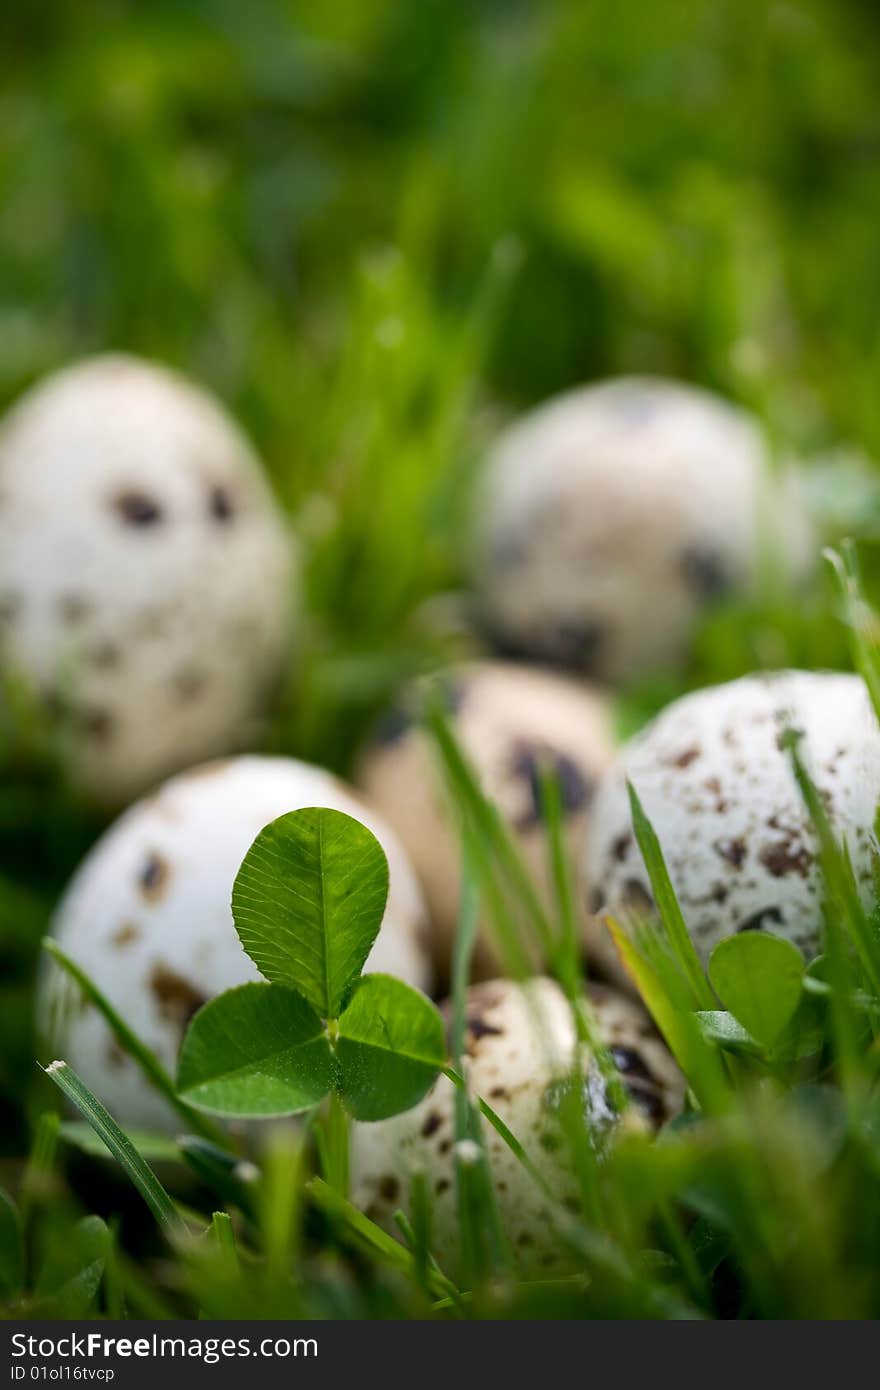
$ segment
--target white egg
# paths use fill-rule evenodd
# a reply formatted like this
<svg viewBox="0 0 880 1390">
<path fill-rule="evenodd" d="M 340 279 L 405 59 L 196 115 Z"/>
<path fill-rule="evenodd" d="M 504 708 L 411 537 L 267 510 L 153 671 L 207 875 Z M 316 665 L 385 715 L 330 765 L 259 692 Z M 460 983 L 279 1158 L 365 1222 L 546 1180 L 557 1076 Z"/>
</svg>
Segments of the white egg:
<svg viewBox="0 0 880 1390">
<path fill-rule="evenodd" d="M 873 875 L 877 844 L 874 827 L 880 796 L 880 731 L 863 681 L 855 675 L 790 671 L 749 677 L 692 693 L 672 703 L 624 748 L 598 794 L 586 856 L 593 911 L 622 918 L 651 909 L 650 884 L 632 829 L 626 779 L 632 783 L 657 834 L 689 931 L 704 962 L 719 941 L 737 932 L 760 928 L 788 938 L 809 957 L 821 949 L 822 893 L 817 841 L 780 736 L 788 726 L 801 731 L 800 752 L 823 800 L 834 832 L 846 841 L 866 903 L 873 900 Z M 594 949 L 610 951 L 605 934 L 596 927 Z"/>
<path fill-rule="evenodd" d="M 347 813 L 368 826 L 382 843 L 389 860 L 390 884 L 386 915 L 366 968 L 391 973 L 424 990 L 431 984 L 422 897 L 404 851 L 383 820 L 343 783 L 324 770 L 291 759 L 248 756 L 208 764 L 178 776 L 123 814 L 98 842 L 78 870 L 57 910 L 52 934 L 173 1075 L 182 1034 L 194 1010 L 221 991 L 261 976 L 239 943 L 230 911 L 231 890 L 241 862 L 260 829 L 283 813 L 308 806 L 325 806 Z M 135 1126 L 175 1131 L 181 1122 L 120 1049 L 96 1008 L 81 1003 L 79 992 L 54 965 L 43 976 L 38 1012 L 54 1053 L 68 1061 L 120 1121 Z"/>
<path fill-rule="evenodd" d="M 811 563 L 811 534 L 792 469 L 771 469 L 762 435 L 749 416 L 706 391 L 662 379 L 620 378 L 563 394 L 518 420 L 501 436 L 489 458 L 485 486 L 479 496 L 475 544 L 475 573 L 481 619 L 501 650 L 545 660 L 612 681 L 679 664 L 686 655 L 697 621 L 709 606 L 728 595 L 748 594 L 758 580 L 760 532 L 782 566 L 800 574 Z"/>
<path fill-rule="evenodd" d="M 559 1207 L 578 1210 L 577 1189 L 568 1156 L 568 1146 L 558 1118 L 559 1089 L 570 1075 L 576 1052 L 576 1037 L 570 1007 L 559 986 L 541 977 L 524 986 L 498 979 L 470 987 L 467 998 L 467 1056 L 463 1059 L 470 1092 L 486 1101 L 507 1125 L 550 1186 Z M 351 1148 L 352 1199 L 368 1215 L 394 1234 L 393 1213 L 408 1207 L 414 1172 L 425 1175 L 432 1206 L 431 1247 L 442 1268 L 454 1275 L 459 1261 L 459 1230 L 455 1177 L 454 1084 L 442 1076 L 417 1107 L 383 1122 L 353 1125 Z M 589 994 L 598 1036 L 610 1050 L 632 1102 L 625 1123 L 651 1131 L 680 1110 L 685 1089 L 681 1074 L 641 1007 L 610 989 L 594 985 Z M 546 1195 L 494 1129 L 484 1123 L 484 1134 L 502 1225 L 521 1272 L 541 1276 L 562 1271 L 569 1260 L 555 1232 Z M 620 1123 L 605 1082 L 587 1048 L 583 1049 L 584 1115 L 598 1142 Z"/>
<path fill-rule="evenodd" d="M 582 866 L 581 848 L 596 788 L 613 757 L 614 746 L 608 705 L 602 695 L 557 674 L 501 662 L 477 662 L 451 668 L 440 676 L 455 737 L 476 773 L 485 794 L 496 804 L 517 840 L 527 865 L 548 900 L 552 898 L 546 837 L 540 803 L 540 773 L 543 766 L 560 781 L 566 840 L 575 877 Z M 360 764 L 358 782 L 399 835 L 420 878 L 428 904 L 438 971 L 447 979 L 459 914 L 461 882 L 461 841 L 456 817 L 433 741 L 418 719 L 418 691 L 414 692 L 383 722 Z M 500 960 L 485 930 L 478 945 L 475 963 L 477 975 L 497 972 Z"/>
<path fill-rule="evenodd" d="M 104 805 L 122 805 L 180 767 L 246 746 L 255 735 L 290 640 L 293 576 L 291 538 L 250 444 L 217 402 L 170 371 L 124 355 L 108 355 L 70 366 L 35 387 L 10 411 L 0 428 L 0 655 L 56 712 L 70 771 L 79 788 Z"/>
</svg>

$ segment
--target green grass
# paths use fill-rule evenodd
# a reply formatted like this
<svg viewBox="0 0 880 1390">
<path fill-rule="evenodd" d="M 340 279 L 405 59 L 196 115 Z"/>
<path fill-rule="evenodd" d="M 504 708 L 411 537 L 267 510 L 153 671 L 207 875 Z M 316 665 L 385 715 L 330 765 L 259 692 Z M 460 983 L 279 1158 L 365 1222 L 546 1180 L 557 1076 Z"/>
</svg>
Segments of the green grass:
<svg viewBox="0 0 880 1390">
<path fill-rule="evenodd" d="M 439 1317 L 860 1318 L 877 1316 L 880 1300 L 876 1241 L 880 1233 L 880 1063 L 875 1042 L 880 1000 L 862 938 L 866 923 L 850 912 L 849 865 L 824 824 L 816 826 L 825 857 L 827 900 L 825 954 L 806 971 L 790 946 L 757 932 L 718 945 L 706 975 L 675 936 L 681 925 L 658 842 L 641 812 L 637 823 L 651 877 L 665 903 L 656 923 L 616 927 L 621 949 L 691 1086 L 692 1105 L 655 1140 L 629 1131 L 598 1147 L 586 1125 L 579 1060 L 559 1116 L 582 1197 L 574 1208 L 560 1206 L 551 1183 L 485 1099 L 461 1096 L 456 1135 L 474 1147 L 475 1161 L 459 1162 L 461 1264 L 443 1270 L 431 1253 L 432 1203 L 426 1183 L 414 1183 L 409 1210 L 399 1211 L 397 1240 L 352 1206 L 346 1193 L 346 1123 L 339 1107 L 317 1107 L 305 1128 L 266 1127 L 250 1137 L 244 1159 L 199 1137 L 178 1140 L 178 1157 L 162 1152 L 164 1184 L 74 1072 L 58 1061 L 47 1072 L 89 1123 L 131 1186 L 99 1197 L 105 1215 L 123 1216 L 122 1234 L 84 1208 L 84 1179 L 65 1178 L 66 1143 L 82 1140 L 47 1107 L 37 1128 L 18 1203 L 0 1205 L 0 1276 L 15 1313 L 31 1315 L 144 1312 L 149 1316 L 430 1316 Z M 482 1150 L 481 1126 L 492 1125 L 546 1202 L 546 1220 L 572 1274 L 533 1283 L 518 1278 L 504 1241 L 492 1176 Z M 495 874 L 490 853 L 481 867 L 468 856 L 461 939 L 454 973 L 453 1080 L 458 1080 L 463 988 L 480 886 Z M 793 768 L 809 808 L 822 807 L 793 748 Z M 547 785 L 548 852 L 559 859 L 551 792 Z M 565 892 L 548 924 L 565 938 Z M 463 791 L 464 820 L 478 811 L 476 792 Z M 133 1197 L 142 1197 L 156 1224 L 146 1223 Z M 145 1074 L 164 1092 L 165 1078 L 145 1066 Z M 762 979 L 759 994 L 748 985 L 756 970 Z M 183 1165 L 199 1176 L 194 1190 Z"/>
<path fill-rule="evenodd" d="M 877 275 L 880 20 L 857 0 L 707 0 L 689 4 L 357 0 L 159 3 L 46 9 L 10 0 L 0 18 L 0 405 L 56 364 L 113 345 L 174 363 L 217 390 L 246 424 L 304 541 L 304 629 L 266 745 L 346 771 L 369 722 L 404 681 L 470 649 L 462 624 L 469 487 L 482 443 L 505 415 L 584 379 L 624 371 L 665 372 L 706 384 L 755 409 L 776 446 L 801 451 L 826 537 L 855 537 L 860 591 L 853 558 L 790 601 L 773 589 L 708 621 L 686 671 L 661 673 L 620 695 L 619 726 L 629 730 L 681 690 L 776 665 L 856 667 L 877 695 L 877 656 L 861 594 L 880 590 L 880 402 L 880 280 Z M 856 911 L 841 850 L 823 837 L 830 925 L 825 965 L 805 983 L 800 1022 L 818 1049 L 788 1061 L 719 1047 L 692 1016 L 663 935 L 637 939 L 647 991 L 672 1022 L 709 1120 L 688 1119 L 653 1146 L 632 1137 L 585 1175 L 583 1211 L 564 1235 L 593 1279 L 525 1288 L 493 1283 L 491 1208 L 475 1194 L 488 1228 L 474 1239 L 467 1288 L 432 1267 L 425 1210 L 412 1211 L 400 1246 L 346 1209 L 337 1117 L 302 1143 L 266 1135 L 246 1162 L 191 1136 L 167 1181 L 209 1233 L 171 1260 L 143 1203 L 113 1168 L 58 1133 L 55 1092 L 36 1067 L 31 1004 L 40 943 L 61 888 L 102 825 L 55 773 L 51 732 L 0 672 L 0 1182 L 16 1195 L 22 1226 L 0 1205 L 0 1288 L 23 1289 L 26 1310 L 65 1308 L 137 1315 L 372 1316 L 877 1316 L 880 1312 L 880 1111 L 877 1099 L 877 917 Z M 560 904 L 548 921 L 461 767 L 458 780 L 475 892 L 492 910 L 514 974 L 538 942 L 571 992 L 570 914 L 549 802 L 549 855 Z"/>
</svg>

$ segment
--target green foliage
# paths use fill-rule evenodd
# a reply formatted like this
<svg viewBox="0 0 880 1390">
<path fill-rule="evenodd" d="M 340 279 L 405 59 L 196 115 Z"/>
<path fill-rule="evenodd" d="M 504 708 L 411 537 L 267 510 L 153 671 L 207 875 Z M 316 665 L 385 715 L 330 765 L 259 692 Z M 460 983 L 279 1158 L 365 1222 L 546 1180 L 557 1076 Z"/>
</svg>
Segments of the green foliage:
<svg viewBox="0 0 880 1390">
<path fill-rule="evenodd" d="M 364 1121 L 378 1120 L 413 1107 L 432 1085 L 447 1054 L 442 1018 L 417 990 L 390 976 L 371 974 L 360 979 L 346 1008 L 339 1017 L 336 1051 L 339 1070 L 338 1089 L 344 1104 L 354 1118 Z"/>
<path fill-rule="evenodd" d="M 288 813 L 264 828 L 256 838 L 236 877 L 232 901 L 234 921 L 243 946 L 267 979 L 277 984 L 293 985 L 323 1018 L 337 1017 L 351 984 L 361 971 L 381 925 L 388 892 L 388 865 L 383 851 L 373 834 L 357 821 L 337 811 L 315 808 Z"/>
<path fill-rule="evenodd" d="M 164 1135 L 128 1127 L 126 1134 L 143 1158 L 152 1163 L 176 1162 L 179 1158 L 179 1147 L 176 1141 Z M 60 1137 L 77 1151 L 91 1158 L 108 1158 L 108 1151 L 104 1142 L 87 1122 L 71 1120 L 62 1122 L 59 1128 Z"/>
<path fill-rule="evenodd" d="M 615 921 L 609 918 L 608 926 L 621 961 L 685 1076 L 700 1107 L 708 1114 L 720 1113 L 729 1106 L 731 1099 L 730 1085 L 723 1059 L 707 1039 L 699 1020 L 712 1010 L 694 1009 L 695 1000 L 678 967 L 677 961 L 665 937 L 648 923 L 632 934 Z"/>
<path fill-rule="evenodd" d="M 301 995 L 292 989 L 276 984 L 249 983 L 225 992 L 201 1008 L 188 1029 L 180 1052 L 177 1081 L 180 1093 L 194 1105 L 216 1113 L 246 1117 L 291 1115 L 309 1108 L 327 1095 L 333 1081 L 333 1058 L 321 1019 Z"/>
<path fill-rule="evenodd" d="M 42 946 L 57 967 L 64 971 L 73 980 L 84 1000 L 98 1010 L 110 1028 L 119 1046 L 137 1063 L 146 1079 L 179 1114 L 186 1125 L 208 1135 L 217 1136 L 214 1127 L 205 1123 L 204 1118 L 181 1100 L 173 1081 L 152 1050 L 145 1046 L 128 1024 L 86 973 L 63 950 L 53 938 L 43 937 Z"/>
<path fill-rule="evenodd" d="M 253 1163 L 198 1136 L 183 1136 L 176 1142 L 180 1155 L 196 1176 L 225 1204 L 253 1219 L 255 1215 L 256 1189 L 261 1174 Z"/>
<path fill-rule="evenodd" d="M 179 1237 L 183 1229 L 183 1223 L 166 1191 L 130 1139 L 97 1098 L 93 1095 L 73 1069 L 66 1062 L 59 1060 L 50 1064 L 45 1071 L 59 1089 L 79 1111 L 118 1162 L 151 1210 L 160 1226 L 170 1238 Z"/>
<path fill-rule="evenodd" d="M 697 1011 L 696 1017 L 699 1027 L 705 1039 L 723 1049 L 748 1054 L 760 1053 L 760 1048 L 756 1040 L 730 1012 L 719 1010 Z"/>
<path fill-rule="evenodd" d="M 790 1022 L 801 999 L 804 962 L 800 952 L 789 942 L 766 933 L 756 931 L 726 939 L 716 946 L 709 963 L 709 978 L 720 1000 L 735 1018 L 761 1046 L 771 1049 Z"/>
<path fill-rule="evenodd" d="M 864 679 L 876 715 L 880 720 L 880 658 L 876 638 L 876 617 L 865 600 L 856 549 L 852 542 L 845 542 L 838 551 L 826 550 L 826 557 L 838 591 L 843 617 L 847 627 L 853 663 Z"/>
<path fill-rule="evenodd" d="M 485 440 L 507 413 L 588 378 L 629 371 L 677 375 L 718 389 L 759 413 L 775 450 L 817 456 L 804 473 L 821 532 L 858 541 L 836 564 L 834 596 L 816 584 L 783 595 L 768 576 L 759 593 L 710 614 L 684 671 L 660 672 L 620 695 L 621 725 L 631 730 L 681 690 L 770 667 L 857 667 L 878 704 L 876 619 L 867 602 L 880 580 L 878 350 L 876 129 L 880 24 L 874 8 L 844 0 L 739 0 L 520 4 L 327 0 L 319 7 L 273 0 L 237 9 L 220 0 L 191 5 L 41 7 L 10 0 L 0 17 L 2 217 L 0 400 L 67 360 L 111 345 L 159 357 L 216 389 L 249 429 L 302 540 L 304 625 L 266 747 L 347 771 L 369 722 L 404 680 L 469 651 L 456 595 L 466 578 L 470 481 Z M 654 1142 L 630 1133 L 595 1162 L 573 1145 L 589 1196 L 557 1227 L 576 1277 L 521 1283 L 505 1264 L 488 1164 L 459 1171 L 466 1277 L 459 1286 L 431 1263 L 431 1191 L 417 1193 L 397 1241 L 345 1199 L 342 1108 L 295 1149 L 260 1134 L 246 1157 L 199 1134 L 144 1151 L 173 1186 L 199 1176 L 197 1225 L 210 1239 L 163 1245 L 137 1190 L 146 1178 L 112 1128 L 93 1131 L 133 1179 L 131 1204 L 105 1164 L 92 1176 L 81 1131 L 59 1123 L 41 1075 L 26 1083 L 33 1055 L 32 992 L 41 939 L 61 889 L 102 825 L 57 773 L 57 737 L 30 696 L 0 676 L 0 1145 L 19 1217 L 0 1206 L 0 1283 L 22 1292 L 15 1315 L 177 1317 L 571 1317 L 876 1318 L 880 1313 L 877 916 L 860 899 L 804 766 L 794 763 L 822 848 L 827 939 L 787 1023 L 763 973 L 749 986 L 699 976 L 644 824 L 661 924 L 613 924 L 619 951 L 688 1076 L 690 1112 Z M 551 795 L 545 802 L 555 903 L 547 908 L 449 740 L 440 748 L 467 845 L 472 899 L 463 906 L 463 942 L 472 941 L 477 909 L 490 916 L 507 972 L 525 976 L 540 957 L 572 995 L 570 895 Z M 320 1016 L 364 942 L 356 929 L 331 972 L 319 915 L 309 994 L 290 973 L 259 989 L 297 988 Z M 458 1092 L 457 1138 L 497 1139 L 529 1166 L 488 1105 Z M 120 1043 L 167 1100 L 174 1088 L 155 1058 L 103 1010 Z M 308 954 L 280 929 L 281 968 L 297 972 Z M 460 1057 L 465 949 L 455 971 Z M 121 1215 L 120 1239 L 86 1208 Z M 180 1123 L 207 1125 L 190 1106 Z"/>
<path fill-rule="evenodd" d="M 251 983 L 228 991 L 203 1006 L 190 1024 L 180 1052 L 177 1089 L 189 1103 L 215 1113 L 243 1117 L 291 1115 L 312 1108 L 333 1089 L 356 1119 L 377 1120 L 414 1106 L 428 1090 L 445 1059 L 445 1034 L 438 1011 L 422 994 L 399 981 L 379 974 L 358 978 L 382 923 L 388 888 L 388 867 L 384 852 L 372 833 L 351 817 L 330 809 L 309 808 L 284 815 L 260 832 L 242 863 L 232 895 L 233 916 L 242 943 L 272 983 Z"/>
<path fill-rule="evenodd" d="M 42 1317 L 84 1318 L 93 1310 L 100 1285 L 106 1272 L 112 1239 L 109 1228 L 99 1217 L 92 1215 L 83 1218 L 74 1225 L 66 1241 L 51 1246 L 39 1272 L 36 1284 L 36 1309 Z"/>
<path fill-rule="evenodd" d="M 686 982 L 695 1006 L 704 1008 L 711 1007 L 711 995 L 707 986 L 704 972 L 687 927 L 667 870 L 658 838 L 643 809 L 636 790 L 631 784 L 627 784 L 634 833 L 650 879 L 655 904 L 666 933 L 667 940 L 682 976 Z"/>
<path fill-rule="evenodd" d="M 0 1299 L 10 1303 L 15 1300 L 23 1287 L 24 1279 L 24 1250 L 21 1217 L 16 1207 L 6 1192 L 0 1189 Z"/>
</svg>

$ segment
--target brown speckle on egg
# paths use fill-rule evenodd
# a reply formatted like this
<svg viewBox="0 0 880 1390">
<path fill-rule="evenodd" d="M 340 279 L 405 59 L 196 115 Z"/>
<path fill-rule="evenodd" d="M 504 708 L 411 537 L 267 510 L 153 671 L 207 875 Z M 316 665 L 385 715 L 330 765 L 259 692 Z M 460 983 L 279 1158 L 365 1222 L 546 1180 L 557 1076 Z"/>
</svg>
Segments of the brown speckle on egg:
<svg viewBox="0 0 880 1390">
<path fill-rule="evenodd" d="M 775 926 L 783 925 L 784 920 L 782 914 L 778 907 L 767 907 L 759 910 L 737 925 L 735 929 L 737 934 L 757 930 L 766 930 Z"/>
<path fill-rule="evenodd" d="M 682 553 L 680 562 L 682 574 L 686 582 L 694 591 L 700 602 L 713 602 L 723 595 L 732 587 L 730 578 L 725 565 L 720 555 L 706 548 L 695 546 L 687 549 Z"/>
<path fill-rule="evenodd" d="M 482 1038 L 503 1035 L 503 1030 L 488 1022 L 484 1016 L 475 1014 L 467 1016 L 466 1023 L 468 1038 L 468 1050 L 473 1051 Z"/>
<path fill-rule="evenodd" d="M 680 751 L 674 753 L 668 760 L 669 765 L 680 770 L 685 770 L 700 757 L 700 747 L 692 745 Z"/>
<path fill-rule="evenodd" d="M 402 707 L 394 707 L 384 714 L 374 727 L 373 735 L 376 745 L 382 747 L 388 747 L 396 744 L 413 728 L 414 720 L 412 713 Z"/>
<path fill-rule="evenodd" d="M 12 625 L 20 614 L 22 607 L 22 601 L 19 595 L 12 593 L 2 593 L 0 597 L 0 626 L 6 627 Z"/>
<path fill-rule="evenodd" d="M 62 623 L 72 626 L 79 625 L 87 619 L 93 610 L 93 605 L 83 596 L 72 593 L 60 595 L 57 601 L 57 612 Z"/>
<path fill-rule="evenodd" d="M 176 672 L 173 678 L 173 689 L 176 696 L 182 701 L 187 702 L 196 698 L 204 692 L 209 681 L 205 672 L 193 667 L 186 667 Z"/>
<path fill-rule="evenodd" d="M 742 867 L 747 853 L 747 847 L 741 836 L 736 838 L 719 840 L 714 842 L 714 848 L 721 858 L 733 868 L 738 870 Z"/>
<path fill-rule="evenodd" d="M 123 922 L 116 930 L 111 937 L 111 942 L 113 946 L 119 949 L 124 948 L 137 942 L 141 936 L 140 928 L 134 922 Z"/>
<path fill-rule="evenodd" d="M 594 781 L 564 752 L 549 745 L 521 742 L 514 747 L 511 765 L 513 776 L 525 782 L 528 790 L 528 806 L 515 821 L 516 829 L 522 832 L 531 831 L 542 824 L 544 817 L 542 802 L 542 774 L 557 780 L 563 814 L 567 816 L 582 810 L 589 804 L 594 790 Z"/>
<path fill-rule="evenodd" d="M 117 643 L 110 641 L 97 642 L 89 651 L 88 660 L 95 669 L 105 671 L 115 670 L 122 662 L 122 649 Z"/>
<path fill-rule="evenodd" d="M 622 893 L 622 902 L 626 912 L 635 915 L 646 915 L 652 913 L 654 909 L 654 902 L 650 893 L 640 880 L 633 878 L 629 878 L 624 881 Z"/>
<path fill-rule="evenodd" d="M 78 722 L 84 736 L 91 741 L 98 743 L 107 743 L 113 735 L 115 724 L 114 718 L 109 710 L 99 707 L 89 707 L 79 713 Z"/>
<path fill-rule="evenodd" d="M 611 856 L 619 863 L 623 862 L 633 845 L 633 836 L 631 831 L 625 831 L 614 839 L 611 844 L 610 849 Z"/>
<path fill-rule="evenodd" d="M 590 674 L 599 666 L 604 648 L 608 642 L 608 634 L 605 626 L 598 619 L 589 619 L 578 623 L 572 622 L 557 625 L 547 636 L 543 654 L 550 663 L 564 669 Z"/>
<path fill-rule="evenodd" d="M 398 1200 L 400 1193 L 400 1185 L 398 1180 L 392 1175 L 385 1175 L 379 1180 L 378 1189 L 383 1200 L 389 1203 L 393 1203 Z"/>
<path fill-rule="evenodd" d="M 140 869 L 138 879 L 141 895 L 147 902 L 154 903 L 159 902 L 166 892 L 170 877 L 170 865 L 164 857 L 155 852 L 151 852 L 147 856 Z"/>
<path fill-rule="evenodd" d="M 209 495 L 209 509 L 212 519 L 223 524 L 231 523 L 235 515 L 235 507 L 229 489 L 223 485 L 217 484 L 211 488 Z"/>
<path fill-rule="evenodd" d="M 158 500 L 145 491 L 132 488 L 116 494 L 112 500 L 113 509 L 124 523 L 134 528 L 151 528 L 159 525 L 163 519 L 163 508 Z"/>
<path fill-rule="evenodd" d="M 759 852 L 759 859 L 774 877 L 784 877 L 792 872 L 803 878 L 807 878 L 816 858 L 807 848 L 793 836 L 766 846 Z"/>
<path fill-rule="evenodd" d="M 192 1017 L 206 1001 L 205 995 L 180 975 L 160 962 L 153 967 L 149 979 L 149 987 L 156 1001 L 162 1017 L 183 1031 Z"/>
</svg>

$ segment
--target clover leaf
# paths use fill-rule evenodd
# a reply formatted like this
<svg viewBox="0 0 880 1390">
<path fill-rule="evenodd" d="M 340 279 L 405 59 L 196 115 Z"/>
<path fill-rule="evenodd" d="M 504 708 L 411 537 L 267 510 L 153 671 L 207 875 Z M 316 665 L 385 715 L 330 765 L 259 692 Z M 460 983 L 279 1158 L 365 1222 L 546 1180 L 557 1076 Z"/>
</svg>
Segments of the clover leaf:
<svg viewBox="0 0 880 1390">
<path fill-rule="evenodd" d="M 240 1117 L 283 1116 L 307 1110 L 334 1089 L 350 1113 L 360 1120 L 377 1120 L 414 1106 L 429 1089 L 445 1059 L 445 1034 L 438 1010 L 418 991 L 389 975 L 360 975 L 382 923 L 388 892 L 388 865 L 383 849 L 367 827 L 339 811 L 309 807 L 280 817 L 260 831 L 241 865 L 232 894 L 233 917 L 242 945 L 267 979 L 229 990 L 203 1006 L 192 1019 L 179 1055 L 177 1082 L 179 1093 L 192 1106 L 215 1113 Z"/>
</svg>

